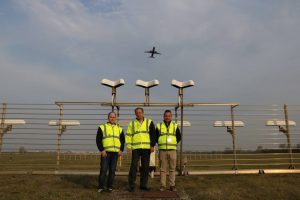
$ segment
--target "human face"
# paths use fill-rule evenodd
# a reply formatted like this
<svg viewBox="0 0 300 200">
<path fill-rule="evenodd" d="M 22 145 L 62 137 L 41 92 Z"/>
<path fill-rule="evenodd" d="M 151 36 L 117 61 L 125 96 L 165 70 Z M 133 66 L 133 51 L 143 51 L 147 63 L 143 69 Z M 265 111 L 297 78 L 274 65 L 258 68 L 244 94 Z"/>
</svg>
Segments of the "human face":
<svg viewBox="0 0 300 200">
<path fill-rule="evenodd" d="M 140 121 L 144 119 L 144 114 L 142 110 L 141 109 L 137 109 L 135 112 L 136 118 Z"/>
<path fill-rule="evenodd" d="M 172 114 L 170 112 L 166 112 L 164 115 L 164 121 L 167 122 L 171 122 L 172 118 Z"/>
<path fill-rule="evenodd" d="M 116 120 L 117 118 L 115 113 L 110 113 L 109 117 L 108 118 L 109 123 L 114 124 L 116 123 Z"/>
</svg>

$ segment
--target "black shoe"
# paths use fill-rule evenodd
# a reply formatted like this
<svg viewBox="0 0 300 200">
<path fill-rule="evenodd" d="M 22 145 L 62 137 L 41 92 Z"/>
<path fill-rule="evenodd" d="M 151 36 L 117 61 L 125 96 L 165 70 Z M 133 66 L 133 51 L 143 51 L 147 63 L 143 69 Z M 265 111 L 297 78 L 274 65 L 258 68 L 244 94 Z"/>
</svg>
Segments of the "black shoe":
<svg viewBox="0 0 300 200">
<path fill-rule="evenodd" d="M 176 187 L 174 186 L 170 186 L 170 191 L 177 191 Z"/>
<path fill-rule="evenodd" d="M 150 191 L 150 188 L 146 187 L 140 187 L 140 190 L 145 191 Z"/>
<path fill-rule="evenodd" d="M 135 191 L 134 187 L 129 187 L 128 190 L 130 192 L 134 192 Z"/>
</svg>

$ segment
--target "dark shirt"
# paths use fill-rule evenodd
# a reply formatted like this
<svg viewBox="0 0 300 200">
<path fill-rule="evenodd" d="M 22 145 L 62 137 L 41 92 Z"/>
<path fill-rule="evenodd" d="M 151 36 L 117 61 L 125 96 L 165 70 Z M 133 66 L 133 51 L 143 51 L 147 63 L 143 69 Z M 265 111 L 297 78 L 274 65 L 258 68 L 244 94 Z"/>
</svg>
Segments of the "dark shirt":
<svg viewBox="0 0 300 200">
<path fill-rule="evenodd" d="M 181 133 L 178 126 L 177 125 L 176 134 L 176 138 L 178 144 L 181 140 Z M 159 135 L 160 135 L 159 130 L 160 129 L 156 128 L 156 143 L 158 143 Z M 165 124 L 167 128 L 169 127 L 171 122 L 166 122 L 164 121 Z"/>
<path fill-rule="evenodd" d="M 156 145 L 156 137 L 155 126 L 152 120 L 149 127 L 150 142 L 150 146 L 153 147 Z"/>
<path fill-rule="evenodd" d="M 98 129 L 96 139 L 96 143 L 99 150 L 99 151 L 103 151 L 104 149 L 102 142 L 103 137 L 103 133 L 100 127 L 98 127 Z M 125 137 L 123 130 L 122 131 L 119 138 L 120 140 L 121 145 L 120 150 L 121 151 L 123 152 L 124 149 Z"/>
</svg>

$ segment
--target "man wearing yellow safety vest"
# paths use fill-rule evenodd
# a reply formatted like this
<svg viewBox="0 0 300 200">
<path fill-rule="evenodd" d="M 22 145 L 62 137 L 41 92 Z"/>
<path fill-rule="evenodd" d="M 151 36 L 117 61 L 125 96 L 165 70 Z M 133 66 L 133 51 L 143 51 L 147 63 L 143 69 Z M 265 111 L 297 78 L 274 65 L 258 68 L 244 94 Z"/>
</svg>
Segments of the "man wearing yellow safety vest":
<svg viewBox="0 0 300 200">
<path fill-rule="evenodd" d="M 172 119 L 172 114 L 170 110 L 166 110 L 164 113 L 164 121 L 160 123 L 157 124 L 156 133 L 156 137 L 158 145 L 159 150 L 160 172 L 160 191 L 165 191 L 166 189 L 166 181 L 167 171 L 169 171 L 169 180 L 170 190 L 172 191 L 176 191 L 175 182 L 176 170 L 175 172 L 176 166 L 177 152 L 176 154 L 177 144 L 180 142 L 181 138 L 181 134 L 179 129 L 177 123 L 171 121 Z"/>
<path fill-rule="evenodd" d="M 125 138 L 124 133 L 121 127 L 116 122 L 117 117 L 115 112 L 110 112 L 108 115 L 108 122 L 99 126 L 96 139 L 96 143 L 98 148 L 101 153 L 101 165 L 99 177 L 99 186 L 98 191 L 99 193 L 103 192 L 106 188 L 111 193 L 113 189 L 113 184 L 118 157 L 121 155 L 124 148 Z M 109 171 L 108 178 L 107 177 L 107 171 Z M 105 183 L 107 178 L 107 185 Z"/>
<path fill-rule="evenodd" d="M 140 183 L 140 189 L 144 191 L 149 191 L 148 185 L 148 178 L 150 157 L 150 153 L 154 151 L 154 147 L 156 143 L 155 136 L 155 128 L 154 124 L 151 119 L 144 118 L 144 109 L 139 107 L 135 109 L 136 119 L 129 123 L 126 134 L 127 152 L 132 155 L 131 164 L 129 173 L 128 177 L 129 189 L 130 192 L 134 192 L 135 188 L 135 185 L 137 170 L 140 157 L 141 159 Z"/>
</svg>

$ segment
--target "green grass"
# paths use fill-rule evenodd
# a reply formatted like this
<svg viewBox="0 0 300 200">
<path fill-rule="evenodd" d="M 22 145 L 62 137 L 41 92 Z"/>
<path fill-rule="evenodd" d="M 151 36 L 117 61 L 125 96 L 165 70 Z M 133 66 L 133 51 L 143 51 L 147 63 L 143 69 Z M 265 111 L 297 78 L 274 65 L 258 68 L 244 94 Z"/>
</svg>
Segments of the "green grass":
<svg viewBox="0 0 300 200">
<path fill-rule="evenodd" d="M 38 152 L 40 153 L 26 153 L 22 154 L 16 153 L 4 153 L 0 154 L 0 171 L 12 171 L 17 170 L 24 171 L 45 170 L 49 171 L 56 169 L 56 153 Z M 268 154 L 238 154 L 237 159 L 238 169 L 287 169 L 289 165 L 289 155 L 281 153 L 273 154 Z M 198 170 L 230 170 L 233 165 L 233 154 L 186 154 L 187 161 L 187 168 L 189 171 Z M 60 155 L 60 161 L 59 170 L 89 171 L 98 171 L 100 161 L 99 154 L 84 154 L 66 153 Z M 128 171 L 130 163 L 130 156 L 126 155 L 123 155 L 122 160 L 122 166 L 119 159 L 118 171 Z M 294 160 L 294 164 L 298 169 L 300 166 L 300 154 L 293 154 Z"/>
<path fill-rule="evenodd" d="M 193 199 L 218 200 L 243 200 L 247 199 L 256 200 L 296 200 L 300 199 L 300 175 L 291 174 L 287 175 L 280 175 L 224 175 L 202 176 L 193 176 L 177 177 L 177 188 L 183 188 L 188 195 Z M 97 176 L 65 176 L 43 175 L 2 175 L 0 178 L 0 200 L 14 200 L 16 199 L 25 200 L 85 200 L 108 199 L 112 200 L 112 196 L 108 193 L 100 194 L 97 193 Z M 125 190 L 127 186 L 127 176 L 117 176 L 115 182 L 115 187 Z M 149 180 L 149 185 L 154 190 L 158 190 L 159 186 L 159 176 Z"/>
</svg>

